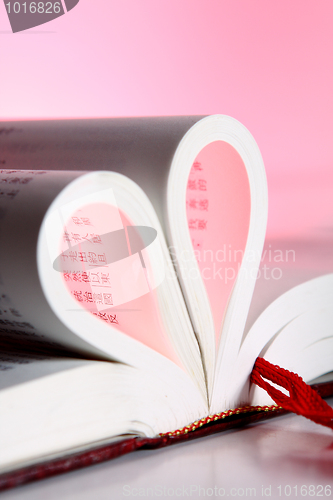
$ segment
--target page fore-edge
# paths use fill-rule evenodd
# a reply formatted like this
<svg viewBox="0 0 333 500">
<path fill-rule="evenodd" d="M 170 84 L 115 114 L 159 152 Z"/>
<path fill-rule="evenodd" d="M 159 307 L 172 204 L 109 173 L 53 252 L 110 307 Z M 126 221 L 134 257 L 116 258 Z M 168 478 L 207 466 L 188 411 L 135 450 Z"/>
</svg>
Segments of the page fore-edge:
<svg viewBox="0 0 333 500">
<path fill-rule="evenodd" d="M 219 414 L 204 418 L 182 429 L 152 438 L 129 438 L 119 442 L 94 448 L 87 451 L 70 454 L 63 457 L 22 468 L 0 475 L 0 491 L 31 482 L 53 476 L 110 460 L 140 449 L 155 449 L 195 439 L 228 430 L 243 427 L 248 424 L 268 419 L 289 413 L 276 405 L 263 407 L 244 407 L 226 411 Z M 333 396 L 333 381 L 311 385 L 323 398 Z"/>
</svg>

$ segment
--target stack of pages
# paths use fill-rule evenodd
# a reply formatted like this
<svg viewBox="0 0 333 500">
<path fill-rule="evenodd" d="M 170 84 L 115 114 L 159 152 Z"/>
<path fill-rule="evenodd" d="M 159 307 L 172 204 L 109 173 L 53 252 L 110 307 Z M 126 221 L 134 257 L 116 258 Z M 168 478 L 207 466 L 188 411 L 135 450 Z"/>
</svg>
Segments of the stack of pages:
<svg viewBox="0 0 333 500">
<path fill-rule="evenodd" d="M 179 429 L 207 416 L 247 405 L 269 405 L 274 402 L 260 389 L 251 389 L 248 378 L 258 355 L 311 381 L 333 370 L 333 275 L 322 276 L 296 287 L 277 299 L 257 320 L 246 336 L 244 330 L 262 253 L 268 209 L 265 171 L 259 148 L 246 128 L 230 117 L 220 115 L 203 117 L 1 123 L 0 147 L 3 169 L 0 173 L 0 470 L 4 473 L 44 461 L 133 436 L 152 438 Z"/>
</svg>

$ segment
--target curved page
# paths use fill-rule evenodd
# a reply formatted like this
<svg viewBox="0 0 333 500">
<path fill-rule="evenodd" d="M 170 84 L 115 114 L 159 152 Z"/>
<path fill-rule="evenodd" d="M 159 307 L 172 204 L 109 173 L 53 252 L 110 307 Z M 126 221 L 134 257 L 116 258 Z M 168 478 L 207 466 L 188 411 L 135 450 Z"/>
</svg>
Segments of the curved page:
<svg viewBox="0 0 333 500">
<path fill-rule="evenodd" d="M 233 404 L 247 404 L 249 400 L 249 377 L 256 357 L 260 355 L 266 356 L 270 352 L 275 356 L 267 360 L 275 362 L 277 353 L 281 363 L 286 362 L 287 351 L 293 351 L 295 360 L 303 352 L 310 350 L 316 343 L 320 344 L 324 338 L 330 339 L 332 332 L 329 318 L 331 306 L 333 299 L 333 273 L 306 282 L 293 288 L 279 297 L 261 314 L 248 333 L 243 343 L 233 371 L 234 381 L 230 388 L 230 398 L 234 397 Z M 307 380 L 318 376 L 311 370 L 317 370 L 319 360 L 313 359 L 311 365 L 307 367 L 303 374 Z M 300 365 L 294 367 L 289 365 L 292 368 L 300 369 L 301 376 L 303 370 Z M 328 371 L 324 362 L 321 373 Z M 318 327 L 312 328 L 317 320 Z M 328 350 L 330 358 L 332 351 Z M 308 369 L 312 372 L 307 374 Z"/>
<path fill-rule="evenodd" d="M 188 349 L 182 360 L 177 352 L 182 352 L 182 346 L 156 328 L 164 311 L 154 319 L 148 314 L 148 329 L 154 321 L 154 341 L 150 345 L 144 328 L 134 333 L 134 322 L 125 334 L 114 321 L 118 319 L 117 312 L 110 312 L 109 308 L 97 311 L 100 317 L 80 305 L 78 296 L 91 305 L 91 300 L 100 301 L 101 295 L 105 306 L 111 306 L 112 296 L 106 289 L 94 292 L 83 289 L 70 290 L 64 274 L 57 269 L 57 260 L 62 253 L 60 247 L 62 243 L 68 244 L 65 225 L 71 219 L 72 226 L 68 227 L 70 238 L 84 238 L 88 235 L 87 248 L 76 249 L 72 240 L 72 254 L 68 254 L 66 262 L 76 255 L 77 263 L 82 266 L 84 259 L 102 259 L 105 252 L 93 250 L 100 247 L 98 238 L 104 230 L 97 221 L 95 229 L 89 222 L 90 214 L 83 214 L 78 225 L 82 197 L 88 206 L 98 200 L 96 214 L 99 219 L 100 202 L 111 205 L 110 190 L 117 191 L 121 202 L 125 195 L 127 205 L 133 208 L 129 218 L 137 226 L 159 227 L 157 231 L 161 238 L 158 248 L 153 248 L 157 238 L 140 251 L 147 268 L 142 266 L 138 252 L 131 256 L 134 263 L 132 267 L 135 277 L 142 281 L 142 273 L 148 288 L 140 292 L 149 290 L 148 281 L 157 293 L 160 307 L 166 294 L 160 290 L 161 274 L 161 264 L 167 251 L 157 219 L 146 197 L 136 185 L 121 175 L 103 172 L 81 176 L 77 173 L 49 172 L 15 172 L 15 178 L 20 188 L 16 195 L 5 199 L 1 206 L 3 216 L 1 222 L 2 229 L 1 262 L 2 303 L 8 302 L 7 317 L 2 324 L 1 335 L 29 338 L 32 343 L 39 339 L 52 345 L 59 344 L 88 356 L 113 359 L 139 367 L 155 370 L 169 383 L 186 387 L 186 393 L 196 401 L 202 401 L 205 392 L 199 351 L 188 320 L 187 325 L 188 336 L 192 339 L 192 349 Z M 176 336 L 186 328 L 186 316 L 180 306 L 172 307 L 178 314 L 171 325 L 167 323 L 166 330 Z M 80 278 L 76 268 L 62 270 L 76 274 L 74 282 L 85 286 L 89 270 L 80 268 Z M 167 302 L 181 294 L 174 279 L 162 281 L 174 292 L 168 294 Z M 201 388 L 202 398 L 184 369 L 198 375 L 194 382 Z M 108 273 L 98 267 L 99 280 L 108 285 Z M 64 208 L 63 219 L 52 218 L 60 207 Z M 4 175 L 8 183 L 13 178 L 13 172 Z M 131 296 L 127 303 L 147 295 Z M 158 334 L 163 340 L 156 352 Z M 157 298 L 153 298 L 149 307 L 154 309 Z M 132 235 L 132 245 L 137 245 L 139 240 Z M 140 262 L 142 271 L 141 275 L 135 273 Z M 123 224 L 119 215 L 117 224 Z M 95 279 L 91 269 L 89 277 Z M 117 200 L 115 206 L 121 205 Z"/>
<path fill-rule="evenodd" d="M 176 266 L 195 332 L 199 340 L 203 355 L 211 398 L 211 412 L 217 412 L 229 407 L 226 398 L 226 389 L 229 383 L 230 371 L 236 360 L 254 287 L 265 235 L 267 212 L 267 190 L 265 172 L 259 149 L 250 133 L 237 121 L 229 117 L 218 115 L 202 119 L 192 127 L 181 142 L 175 154 L 169 176 L 167 206 L 170 238 Z"/>
</svg>

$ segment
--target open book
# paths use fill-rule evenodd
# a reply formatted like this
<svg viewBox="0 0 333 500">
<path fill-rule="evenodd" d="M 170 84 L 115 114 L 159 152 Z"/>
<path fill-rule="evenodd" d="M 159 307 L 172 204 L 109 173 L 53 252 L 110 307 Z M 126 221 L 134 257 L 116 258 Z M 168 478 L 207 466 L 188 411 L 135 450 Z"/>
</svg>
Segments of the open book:
<svg viewBox="0 0 333 500">
<path fill-rule="evenodd" d="M 261 389 L 250 390 L 249 377 L 257 355 L 300 374 L 307 382 L 333 370 L 333 275 L 327 275 L 296 287 L 275 301 L 259 318 L 245 337 L 244 328 L 256 279 L 264 241 L 267 215 L 267 189 L 263 161 L 254 139 L 240 123 L 229 117 L 138 119 L 3 123 L 0 144 L 6 170 L 0 171 L 0 471 L 4 472 L 132 435 L 152 437 L 181 428 L 203 417 L 246 405 L 273 403 Z M 96 167 L 113 171 L 81 172 Z"/>
</svg>

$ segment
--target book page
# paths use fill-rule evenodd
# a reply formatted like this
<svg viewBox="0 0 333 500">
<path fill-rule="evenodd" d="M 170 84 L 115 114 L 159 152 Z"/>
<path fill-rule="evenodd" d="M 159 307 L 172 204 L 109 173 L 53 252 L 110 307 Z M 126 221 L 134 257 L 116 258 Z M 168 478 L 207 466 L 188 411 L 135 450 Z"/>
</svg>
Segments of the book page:
<svg viewBox="0 0 333 500">
<path fill-rule="evenodd" d="M 159 255 L 158 240 L 152 227 L 145 228 L 150 239 L 137 250 L 140 238 L 129 221 L 122 220 L 111 187 L 114 173 L 94 173 L 90 179 L 77 172 L 15 171 L 1 171 L 0 184 L 4 185 L 0 199 L 0 277 L 0 333 L 2 337 L 15 339 L 19 343 L 27 338 L 30 343 L 46 343 L 56 349 L 63 346 L 72 351 L 96 358 L 121 360 L 135 365 L 145 365 L 153 354 L 147 347 L 184 369 L 173 347 L 165 334 L 156 299 L 157 288 L 163 279 L 163 273 L 150 269 L 150 254 Z M 45 257 L 42 263 L 37 251 L 41 228 L 45 224 L 47 231 Z M 50 215 L 49 208 L 65 191 L 64 199 L 71 198 L 71 203 L 59 202 L 63 210 Z M 40 274 L 44 268 L 46 275 L 43 285 Z M 58 298 L 62 302 L 57 311 L 54 303 Z M 86 319 L 87 308 L 91 313 L 92 322 Z M 76 179 L 79 184 L 73 189 L 71 182 Z M 45 295 L 45 286 L 49 287 L 49 296 Z M 81 213 L 86 205 L 89 213 Z M 122 177 L 122 181 L 127 187 L 127 180 Z M 61 273 L 61 284 L 56 280 Z M 161 364 L 161 360 L 157 358 L 155 364 Z M 127 255 L 120 255 L 125 250 Z M 124 333 L 129 337 L 127 342 Z"/>
<path fill-rule="evenodd" d="M 0 126 L 3 132 L 0 136 L 0 161 L 9 169 L 35 169 L 84 171 L 105 170 L 119 172 L 135 181 L 144 191 L 152 202 L 162 225 L 164 216 L 164 201 L 167 178 L 173 155 L 184 135 L 202 117 L 194 116 L 170 117 L 147 117 L 100 119 L 41 120 L 6 122 L 0 122 Z"/>
<path fill-rule="evenodd" d="M 249 376 L 252 370 L 254 362 L 257 356 L 266 357 L 268 352 L 268 360 L 292 371 L 296 371 L 307 380 L 331 370 L 332 366 L 332 326 L 331 315 L 333 296 L 333 274 L 328 274 L 303 283 L 289 290 L 272 302 L 258 318 L 245 338 L 233 369 L 233 379 L 229 389 L 234 398 L 233 403 L 249 401 Z M 319 349 L 312 360 L 307 355 L 313 353 L 317 348 Z M 278 352 L 278 358 L 275 357 Z"/>
<path fill-rule="evenodd" d="M 110 189 L 106 196 L 110 202 L 83 203 L 83 199 L 77 203 L 62 207 L 59 216 L 64 222 L 61 240 L 59 242 L 59 255 L 54 261 L 53 267 L 62 274 L 64 283 L 71 297 L 75 299 L 77 307 L 73 313 L 87 309 L 99 322 L 113 327 L 158 352 L 180 366 L 181 364 L 169 341 L 161 317 L 155 289 L 164 280 L 164 272 L 154 276 L 149 256 L 145 251 L 157 238 L 157 230 L 148 226 L 135 226 L 129 218 L 117 207 L 114 193 Z M 52 242 L 56 221 L 53 216 L 47 222 L 47 228 Z"/>
<path fill-rule="evenodd" d="M 64 325 L 51 309 L 42 289 L 37 270 L 37 244 L 40 228 L 46 213 L 51 203 L 64 188 L 74 179 L 83 175 L 78 172 L 62 172 L 25 170 L 0 170 L 0 337 L 14 340 L 19 343 L 23 341 L 32 344 L 46 344 L 56 349 L 63 345 L 70 350 L 99 358 L 110 357 L 100 350 L 79 337 Z"/>
<path fill-rule="evenodd" d="M 186 205 L 188 226 L 196 259 L 200 270 L 201 277 L 207 291 L 214 322 L 216 342 L 218 343 L 221 331 L 221 327 L 230 296 L 242 262 L 246 245 L 250 221 L 251 203 L 249 182 L 245 166 L 238 152 L 229 143 L 222 141 L 214 141 L 201 150 L 193 163 L 188 180 L 186 195 Z"/>
<path fill-rule="evenodd" d="M 33 352 L 34 351 L 27 352 L 23 350 L 15 349 L 9 350 L 1 351 L 0 356 L 0 391 L 15 386 L 59 372 L 85 365 L 88 361 L 77 359 L 51 356 L 52 354 Z"/>
<path fill-rule="evenodd" d="M 2 337 L 14 337 L 17 341 L 24 340 L 32 341 L 45 341 L 45 333 L 40 330 L 34 319 L 33 311 L 26 311 L 24 305 L 24 296 L 28 287 L 30 297 L 36 296 L 40 293 L 37 275 L 36 260 L 36 246 L 38 229 L 48 205 L 54 197 L 54 189 L 50 189 L 48 194 L 46 188 L 52 181 L 44 182 L 51 175 L 45 171 L 0 170 L 0 333 Z M 63 177 L 64 185 L 70 180 L 64 173 Z M 30 214 L 28 225 L 27 222 L 27 214 L 28 210 Z"/>
</svg>

